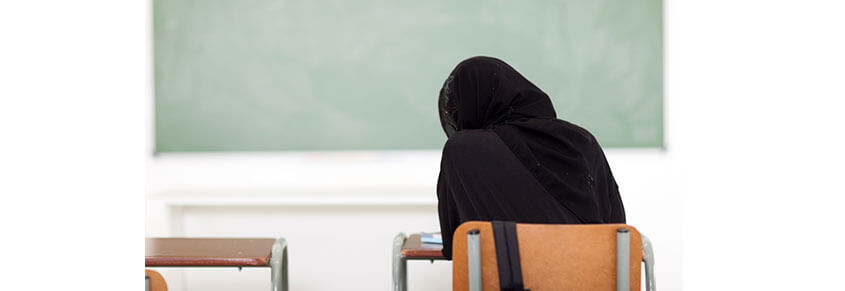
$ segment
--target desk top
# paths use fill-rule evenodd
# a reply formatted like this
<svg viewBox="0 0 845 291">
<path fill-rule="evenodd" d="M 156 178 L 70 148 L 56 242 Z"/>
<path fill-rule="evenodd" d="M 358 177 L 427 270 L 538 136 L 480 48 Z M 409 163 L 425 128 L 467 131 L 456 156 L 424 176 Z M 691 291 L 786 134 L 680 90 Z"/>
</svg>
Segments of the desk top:
<svg viewBox="0 0 845 291">
<path fill-rule="evenodd" d="M 239 239 L 219 238 L 147 238 L 145 244 L 145 266 L 266 266 L 270 259 L 272 246 L 276 239 L 260 238 Z"/>
<path fill-rule="evenodd" d="M 405 259 L 421 259 L 442 260 L 446 258 L 441 254 L 442 245 L 436 244 L 423 244 L 421 241 L 421 234 L 411 234 L 406 240 L 402 247 L 401 254 Z"/>
</svg>

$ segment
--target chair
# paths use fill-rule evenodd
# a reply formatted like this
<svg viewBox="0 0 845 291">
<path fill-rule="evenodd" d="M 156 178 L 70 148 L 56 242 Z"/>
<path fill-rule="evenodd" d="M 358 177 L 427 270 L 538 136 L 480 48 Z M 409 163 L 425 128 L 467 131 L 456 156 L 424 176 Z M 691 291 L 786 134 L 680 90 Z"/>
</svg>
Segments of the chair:
<svg viewBox="0 0 845 291">
<path fill-rule="evenodd" d="M 645 262 L 646 290 L 655 290 L 653 266 L 654 257 L 650 241 L 633 227 L 625 224 L 594 224 L 590 225 L 534 224 L 510 223 L 516 236 L 514 242 L 508 241 L 509 245 L 518 244 L 518 252 L 513 256 L 514 250 L 498 254 L 511 266 L 515 265 L 520 274 L 505 276 L 505 285 L 517 280 L 523 283 L 526 290 L 538 291 L 549 290 L 603 290 L 632 291 L 640 289 L 640 261 Z M 453 290 L 500 290 L 499 265 L 496 246 L 502 246 L 502 235 L 494 235 L 494 222 L 469 221 L 456 228 L 453 240 Z M 500 225 L 495 231 L 502 233 Z M 519 260 L 509 260 L 515 257 Z"/>
<path fill-rule="evenodd" d="M 167 286 L 165 281 L 162 275 L 158 272 L 153 270 L 145 269 L 145 291 L 167 291 Z"/>
</svg>

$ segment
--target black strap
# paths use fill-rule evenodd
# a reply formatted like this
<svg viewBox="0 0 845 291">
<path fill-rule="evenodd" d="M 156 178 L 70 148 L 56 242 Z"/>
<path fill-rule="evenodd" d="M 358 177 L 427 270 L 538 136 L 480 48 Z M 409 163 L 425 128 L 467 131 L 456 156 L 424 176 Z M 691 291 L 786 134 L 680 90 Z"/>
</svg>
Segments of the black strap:
<svg viewBox="0 0 845 291">
<path fill-rule="evenodd" d="M 493 229 L 499 276 L 500 285 L 500 289 L 504 291 L 525 291 L 522 276 L 517 234 L 516 229 L 516 222 L 493 221 L 492 224 Z"/>
</svg>

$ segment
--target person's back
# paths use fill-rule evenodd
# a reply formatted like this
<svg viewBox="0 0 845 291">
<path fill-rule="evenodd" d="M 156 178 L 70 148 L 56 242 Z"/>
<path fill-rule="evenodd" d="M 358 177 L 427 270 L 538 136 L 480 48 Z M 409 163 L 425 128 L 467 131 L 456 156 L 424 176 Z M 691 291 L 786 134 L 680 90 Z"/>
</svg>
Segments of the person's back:
<svg viewBox="0 0 845 291">
<path fill-rule="evenodd" d="M 451 259 L 451 241 L 454 230 L 463 222 L 473 220 L 502 220 L 539 223 L 625 223 L 625 214 L 615 181 L 599 144 L 589 132 L 574 124 L 557 119 L 549 97 L 507 64 L 497 59 L 486 57 L 475 57 L 462 62 L 454 69 L 441 90 L 440 103 L 441 122 L 449 138 L 444 146 L 437 191 L 441 229 L 444 240 L 444 256 Z"/>
</svg>

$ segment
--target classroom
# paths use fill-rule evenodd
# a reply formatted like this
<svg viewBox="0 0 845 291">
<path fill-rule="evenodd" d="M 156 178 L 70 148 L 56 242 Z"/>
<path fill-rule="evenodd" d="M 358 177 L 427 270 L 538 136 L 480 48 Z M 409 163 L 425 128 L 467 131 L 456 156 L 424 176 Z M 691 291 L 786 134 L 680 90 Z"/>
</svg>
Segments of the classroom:
<svg viewBox="0 0 845 291">
<path fill-rule="evenodd" d="M 623 190 L 629 219 L 644 232 L 667 245 L 658 275 L 670 289 L 680 255 L 670 245 L 680 245 L 680 224 L 675 220 L 663 221 L 647 217 L 678 217 L 677 207 L 651 209 L 646 201 L 663 200 L 662 205 L 680 205 L 679 197 L 670 192 L 671 184 L 658 185 L 652 177 L 670 175 L 663 148 L 662 39 L 661 1 L 490 3 L 411 2 L 358 3 L 333 1 L 249 2 L 220 1 L 203 3 L 200 10 L 193 1 L 153 1 L 153 31 L 155 71 L 154 152 L 148 171 L 147 237 L 283 237 L 289 245 L 290 285 L 291 290 L 341 290 L 351 281 L 361 290 L 378 290 L 397 283 L 391 275 L 393 239 L 400 233 L 438 232 L 436 185 L 444 136 L 437 119 L 436 94 L 448 71 L 458 62 L 474 55 L 489 55 L 505 60 L 551 96 L 559 115 L 591 130 L 606 149 Z M 210 290 L 231 284 L 249 289 L 267 289 L 266 270 L 248 269 L 240 272 L 163 270 L 170 289 Z M 452 283 L 450 261 L 407 261 L 407 290 L 448 290 Z M 332 273 L 335 280 L 321 279 Z"/>
<path fill-rule="evenodd" d="M 78 3 L 1 4 L 0 109 L 2 218 L 9 235 L 3 245 L 10 263 L 3 267 L 14 290 L 40 289 L 56 283 L 73 290 L 140 288 L 140 249 L 145 248 L 145 290 L 636 290 L 803 290 L 836 289 L 842 255 L 835 227 L 843 195 L 841 185 L 845 87 L 842 4 L 822 1 L 765 1 L 595 0 L 525 1 L 149 0 L 118 2 L 84 0 Z"/>
</svg>

